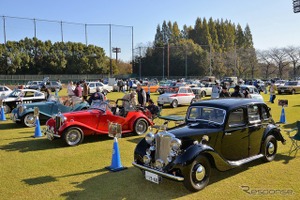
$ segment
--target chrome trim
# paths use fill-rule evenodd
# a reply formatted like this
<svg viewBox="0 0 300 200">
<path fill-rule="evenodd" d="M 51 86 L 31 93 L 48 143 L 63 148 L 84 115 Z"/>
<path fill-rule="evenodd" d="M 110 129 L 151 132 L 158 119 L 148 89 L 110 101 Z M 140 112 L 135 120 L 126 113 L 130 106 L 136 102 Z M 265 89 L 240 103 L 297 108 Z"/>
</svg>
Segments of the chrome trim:
<svg viewBox="0 0 300 200">
<path fill-rule="evenodd" d="M 142 165 L 138 164 L 134 162 L 133 161 L 132 165 L 138 168 L 154 173 L 158 175 L 160 175 L 167 178 L 178 181 L 183 181 L 184 179 L 185 178 L 181 177 L 169 174 L 159 171 L 156 170 L 151 168 L 148 168 Z"/>
</svg>

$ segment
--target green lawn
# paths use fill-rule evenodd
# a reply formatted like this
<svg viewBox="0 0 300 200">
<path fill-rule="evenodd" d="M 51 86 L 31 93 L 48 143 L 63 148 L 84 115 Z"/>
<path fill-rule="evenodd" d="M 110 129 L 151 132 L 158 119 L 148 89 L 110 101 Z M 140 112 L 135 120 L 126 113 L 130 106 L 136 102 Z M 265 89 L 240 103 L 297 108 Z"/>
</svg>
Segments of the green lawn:
<svg viewBox="0 0 300 200">
<path fill-rule="evenodd" d="M 1 199 L 284 199 L 299 199 L 300 187 L 299 152 L 296 157 L 287 155 L 291 143 L 283 130 L 292 127 L 300 117 L 300 95 L 277 95 L 277 99 L 289 99 L 289 105 L 285 110 L 287 124 L 281 125 L 283 135 L 287 138 L 287 145 L 278 144 L 278 154 L 274 162 L 263 163 L 259 160 L 226 172 L 220 172 L 213 170 L 209 185 L 203 190 L 197 193 L 191 193 L 184 188 L 183 184 L 165 179 L 158 185 L 149 182 L 144 179 L 140 171 L 132 166 L 134 147 L 143 136 L 128 135 L 118 140 L 122 163 L 129 169 L 119 172 L 109 172 L 104 168 L 111 165 L 113 139 L 104 136 L 87 137 L 81 145 L 74 147 L 66 147 L 61 140 L 50 141 L 45 138 L 33 138 L 35 128 L 23 128 L 14 123 L 7 117 L 7 121 L 0 121 L 0 189 Z M 165 107 L 161 115 L 177 114 L 184 115 L 188 106 L 181 106 L 175 109 Z M 282 108 L 275 104 L 268 103 L 272 110 L 272 114 L 275 121 L 279 121 Z M 114 99 L 122 97 L 123 93 L 110 93 L 107 98 Z M 63 90 L 59 95 L 65 95 L 67 91 Z M 157 95 L 152 94 L 152 98 L 156 101 Z M 269 99 L 269 95 L 264 95 L 265 101 Z M 245 193 L 246 188 L 254 194 Z M 258 194 L 262 189 L 264 194 Z M 276 190 L 276 194 L 270 194 Z"/>
</svg>

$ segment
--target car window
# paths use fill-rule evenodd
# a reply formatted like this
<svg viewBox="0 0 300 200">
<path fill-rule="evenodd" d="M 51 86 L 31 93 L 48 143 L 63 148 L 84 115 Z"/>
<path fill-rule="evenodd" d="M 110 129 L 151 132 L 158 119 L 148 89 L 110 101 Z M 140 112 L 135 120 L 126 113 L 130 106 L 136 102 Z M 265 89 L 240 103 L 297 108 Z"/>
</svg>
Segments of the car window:
<svg viewBox="0 0 300 200">
<path fill-rule="evenodd" d="M 191 89 L 189 87 L 187 90 L 187 93 L 193 93 Z"/>
<path fill-rule="evenodd" d="M 229 127 L 236 126 L 244 125 L 245 123 L 244 114 L 244 110 L 242 108 L 238 108 L 240 109 L 237 109 L 231 112 L 228 119 L 228 125 Z"/>
<path fill-rule="evenodd" d="M 251 122 L 255 122 L 259 120 L 260 120 L 259 109 L 257 105 L 252 105 L 248 106 L 248 117 L 250 124 Z"/>
<path fill-rule="evenodd" d="M 186 93 L 186 89 L 184 88 L 180 88 L 179 92 L 177 93 Z"/>
<path fill-rule="evenodd" d="M 27 91 L 24 96 L 25 97 L 34 97 L 34 92 L 30 91 Z"/>
<path fill-rule="evenodd" d="M 192 107 L 189 111 L 188 120 L 193 120 L 207 121 L 214 122 L 218 124 L 223 124 L 225 117 L 226 111 L 218 108 L 209 107 L 195 106 L 196 107 Z"/>
<path fill-rule="evenodd" d="M 266 106 L 262 106 L 261 109 L 261 113 L 262 119 L 264 119 L 265 120 L 270 118 L 270 114 L 268 110 L 269 110 Z"/>
<path fill-rule="evenodd" d="M 89 87 L 95 87 L 95 84 L 94 83 L 90 83 Z"/>
</svg>

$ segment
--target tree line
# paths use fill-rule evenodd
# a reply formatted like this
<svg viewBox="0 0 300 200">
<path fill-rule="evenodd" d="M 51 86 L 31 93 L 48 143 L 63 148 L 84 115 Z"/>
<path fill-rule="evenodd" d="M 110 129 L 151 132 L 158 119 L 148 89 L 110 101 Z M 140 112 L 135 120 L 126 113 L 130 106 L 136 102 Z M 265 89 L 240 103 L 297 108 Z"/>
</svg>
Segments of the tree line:
<svg viewBox="0 0 300 200">
<path fill-rule="evenodd" d="M 114 74 L 131 72 L 131 65 L 123 62 L 118 63 L 118 65 L 123 67 L 119 69 L 115 60 L 110 61 L 109 57 L 106 56 L 103 48 L 92 45 L 87 46 L 81 43 L 67 42 L 59 42 L 53 43 L 49 40 L 44 42 L 35 38 L 26 38 L 19 41 L 9 41 L 5 44 L 0 44 L 0 73 L 3 74 L 110 74 L 110 65 L 112 65 L 113 72 Z"/>
</svg>

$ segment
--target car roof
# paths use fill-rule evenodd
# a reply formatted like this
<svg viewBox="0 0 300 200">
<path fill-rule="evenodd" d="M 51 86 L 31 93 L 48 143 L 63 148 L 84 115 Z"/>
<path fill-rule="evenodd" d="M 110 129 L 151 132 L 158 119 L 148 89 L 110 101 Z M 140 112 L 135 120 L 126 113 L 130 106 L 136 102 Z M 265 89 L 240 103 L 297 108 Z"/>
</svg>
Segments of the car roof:
<svg viewBox="0 0 300 200">
<path fill-rule="evenodd" d="M 221 108 L 227 110 L 231 110 L 235 108 L 247 105 L 256 104 L 264 104 L 264 102 L 251 98 L 221 98 L 223 99 L 219 99 L 205 100 L 201 101 L 191 104 L 194 106 L 199 106 L 214 107 Z"/>
</svg>

